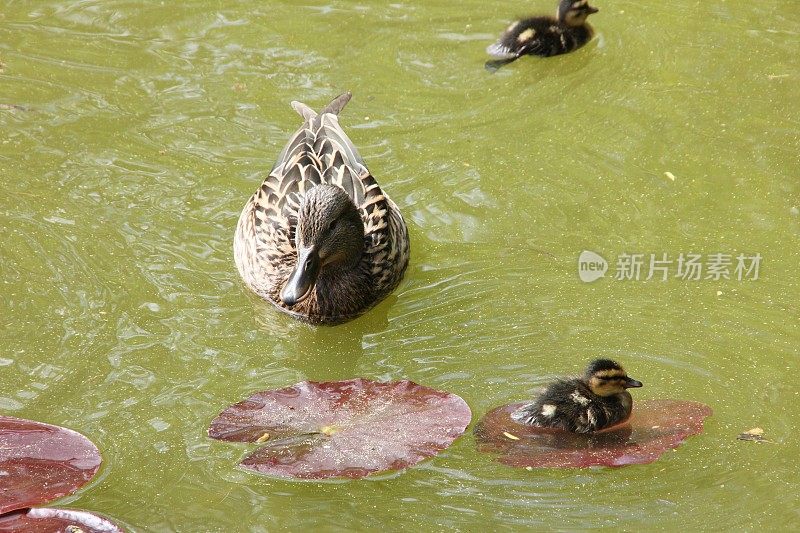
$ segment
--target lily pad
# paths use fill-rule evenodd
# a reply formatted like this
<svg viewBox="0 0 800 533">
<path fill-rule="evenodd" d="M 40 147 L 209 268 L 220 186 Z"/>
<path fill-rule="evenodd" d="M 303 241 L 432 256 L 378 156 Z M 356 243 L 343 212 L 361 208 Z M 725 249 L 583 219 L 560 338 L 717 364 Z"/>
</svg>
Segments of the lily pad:
<svg viewBox="0 0 800 533">
<path fill-rule="evenodd" d="M 384 383 L 363 379 L 354 379 L 337 382 L 302 382 L 290 387 L 261 392 L 228 408 L 212 421 L 208 433 L 211 438 L 228 441 L 260 443 L 259 447 L 240 462 L 241 467 L 261 473 L 287 478 L 316 479 L 335 477 L 359 478 L 378 472 L 402 469 L 435 455 L 447 447 L 464 432 L 471 419 L 471 411 L 463 399 L 456 395 L 416 384 L 408 380 Z"/>
<path fill-rule="evenodd" d="M 0 514 L 27 507 L 43 504 L 73 492 L 88 482 L 96 474 L 101 462 L 99 451 L 92 442 L 77 432 L 61 427 L 12 417 L 0 416 Z"/>
<path fill-rule="evenodd" d="M 4 533 L 48 533 L 53 532 L 76 533 L 122 533 L 123 530 L 108 520 L 92 513 L 80 511 L 49 508 L 36 508 L 32 509 L 26 509 L 0 515 L 0 530 Z"/>
<path fill-rule="evenodd" d="M 475 433 L 480 451 L 499 454 L 499 462 L 513 467 L 536 468 L 575 468 L 595 466 L 619 466 L 650 463 L 658 459 L 665 451 L 676 448 L 688 437 L 702 432 L 704 419 L 713 413 L 709 406 L 700 403 L 672 400 L 644 400 L 635 402 L 632 415 L 626 422 L 595 434 L 577 434 L 555 429 L 530 427 L 514 421 L 509 415 L 524 403 L 515 403 L 499 407 L 489 412 L 476 426 Z"/>
</svg>

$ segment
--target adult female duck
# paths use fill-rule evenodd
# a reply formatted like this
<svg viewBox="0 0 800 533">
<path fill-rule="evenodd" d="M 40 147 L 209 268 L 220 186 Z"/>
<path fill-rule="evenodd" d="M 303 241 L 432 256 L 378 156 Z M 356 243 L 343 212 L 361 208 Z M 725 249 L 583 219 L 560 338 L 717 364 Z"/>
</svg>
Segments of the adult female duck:
<svg viewBox="0 0 800 533">
<path fill-rule="evenodd" d="M 338 114 L 351 98 L 350 92 L 336 98 L 318 114 L 304 104 L 292 101 L 292 107 L 304 118 L 304 124 L 288 141 L 269 175 L 245 205 L 239 220 L 234 241 L 235 262 L 244 281 L 251 290 L 295 318 L 315 324 L 336 324 L 355 318 L 384 298 L 399 284 L 409 261 L 409 239 L 406 225 L 395 203 L 384 193 L 370 173 L 355 147 L 339 125 Z"/>
</svg>

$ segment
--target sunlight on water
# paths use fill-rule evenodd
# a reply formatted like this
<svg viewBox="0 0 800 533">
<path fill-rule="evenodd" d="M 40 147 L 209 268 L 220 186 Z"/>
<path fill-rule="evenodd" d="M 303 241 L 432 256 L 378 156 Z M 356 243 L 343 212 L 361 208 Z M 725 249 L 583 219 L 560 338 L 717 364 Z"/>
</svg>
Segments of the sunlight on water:
<svg viewBox="0 0 800 533">
<path fill-rule="evenodd" d="M 785 2 L 598 2 L 597 38 L 574 54 L 548 59 L 525 58 L 491 75 L 484 70 L 484 49 L 514 17 L 527 9 L 551 12 L 553 3 L 463 2 L 387 3 L 340 1 L 331 3 L 253 2 L 136 5 L 118 1 L 10 3 L 0 15 L 0 181 L 0 266 L 3 276 L 0 370 L 0 413 L 66 426 L 86 434 L 103 451 L 104 467 L 91 485 L 60 503 L 105 514 L 134 530 L 414 529 L 615 528 L 731 528 L 763 523 L 783 529 L 800 520 L 794 427 L 798 424 L 800 316 L 797 273 L 800 214 L 797 7 Z M 495 406 L 523 399 L 555 376 L 578 372 L 595 356 L 617 358 L 644 386 L 634 398 L 675 398 L 705 402 L 715 410 L 703 433 L 651 465 L 576 471 L 510 469 L 477 452 L 471 430 L 438 457 L 408 470 L 358 482 L 294 483 L 255 476 L 233 468 L 246 450 L 207 439 L 206 424 L 228 405 L 261 390 L 289 385 L 303 379 L 407 379 L 462 395 L 478 418 Z M 340 119 L 374 174 L 403 211 L 411 232 L 412 260 L 400 289 L 368 314 L 344 326 L 316 329 L 290 320 L 245 291 L 232 261 L 232 237 L 238 214 L 299 122 L 288 103 L 296 99 L 318 108 L 345 89 L 355 95 Z M 623 254 L 761 254 L 759 280 L 614 280 L 617 257 Z M 578 255 L 588 249 L 609 261 L 607 276 L 587 284 L 578 278 Z M 769 444 L 736 441 L 736 435 L 753 427 L 764 428 Z"/>
</svg>

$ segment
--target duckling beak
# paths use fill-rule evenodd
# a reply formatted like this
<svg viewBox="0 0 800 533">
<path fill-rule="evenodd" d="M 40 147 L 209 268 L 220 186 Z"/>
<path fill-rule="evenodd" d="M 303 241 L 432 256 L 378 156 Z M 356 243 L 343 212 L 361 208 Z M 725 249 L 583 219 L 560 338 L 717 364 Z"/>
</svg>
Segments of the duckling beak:
<svg viewBox="0 0 800 533">
<path fill-rule="evenodd" d="M 628 377 L 624 385 L 625 388 L 636 388 L 641 387 L 643 386 L 642 382 L 636 380 L 629 377 Z"/>
<path fill-rule="evenodd" d="M 298 259 L 295 267 L 281 292 L 280 296 L 283 303 L 290 307 L 306 298 L 315 284 L 320 268 L 320 260 L 316 248 L 312 246 L 298 250 Z"/>
<path fill-rule="evenodd" d="M 591 6 L 590 7 L 587 3 L 586 8 L 586 10 L 588 14 L 593 14 L 599 12 L 599 9 L 595 7 Z"/>
</svg>

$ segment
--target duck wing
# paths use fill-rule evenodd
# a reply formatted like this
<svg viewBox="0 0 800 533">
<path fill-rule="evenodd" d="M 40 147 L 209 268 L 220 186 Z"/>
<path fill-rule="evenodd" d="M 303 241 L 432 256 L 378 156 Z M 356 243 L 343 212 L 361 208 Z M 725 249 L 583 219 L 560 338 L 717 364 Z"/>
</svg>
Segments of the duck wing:
<svg viewBox="0 0 800 533">
<path fill-rule="evenodd" d="M 266 182 L 279 195 L 289 200 L 289 205 L 298 203 L 303 194 L 310 188 L 321 183 L 336 185 L 345 190 L 357 206 L 361 206 L 365 199 L 366 187 L 361 178 L 370 175 L 363 159 L 338 122 L 338 114 L 351 98 L 350 93 L 345 93 L 335 99 L 318 114 L 308 106 L 300 102 L 292 102 L 292 107 L 304 118 L 304 123 L 292 136 L 284 147 Z"/>
</svg>

